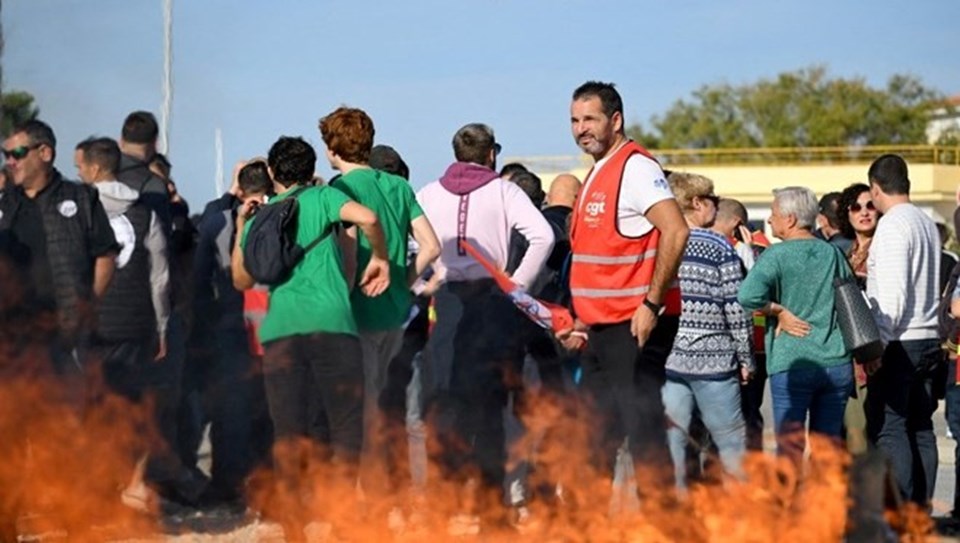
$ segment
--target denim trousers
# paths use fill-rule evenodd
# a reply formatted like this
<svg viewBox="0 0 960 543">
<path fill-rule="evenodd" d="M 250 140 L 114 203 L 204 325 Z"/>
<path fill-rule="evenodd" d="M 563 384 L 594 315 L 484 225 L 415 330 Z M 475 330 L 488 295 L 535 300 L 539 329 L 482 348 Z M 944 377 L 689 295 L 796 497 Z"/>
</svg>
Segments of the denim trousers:
<svg viewBox="0 0 960 543">
<path fill-rule="evenodd" d="M 806 442 L 803 432 L 805 421 L 809 415 L 809 431 L 839 440 L 843 434 L 843 421 L 846 404 L 854 384 L 852 364 L 843 364 L 838 366 L 794 369 L 770 375 L 770 385 L 774 416 L 774 423 L 779 452 L 800 462 Z"/>
<path fill-rule="evenodd" d="M 960 514 L 960 389 L 956 377 L 956 358 L 949 361 L 946 382 L 946 391 L 945 395 L 946 411 L 946 420 L 950 431 L 956 441 L 954 445 L 955 465 L 955 481 L 953 503 L 953 511 Z"/>
<path fill-rule="evenodd" d="M 690 379 L 669 377 L 662 389 L 662 397 L 668 422 L 667 436 L 677 485 L 681 489 L 686 488 L 686 449 L 690 424 L 694 409 L 698 408 L 703 422 L 718 450 L 726 474 L 736 477 L 742 477 L 742 460 L 746 445 L 746 427 L 741 409 L 740 386 L 737 378 L 733 376 L 722 380 Z"/>
<path fill-rule="evenodd" d="M 933 393 L 936 370 L 944 362 L 938 339 L 925 340 L 895 341 L 888 344 L 882 357 L 882 366 L 868 381 L 869 393 L 866 406 L 868 438 L 889 458 L 902 497 L 924 506 L 928 504 L 933 495 L 938 461 L 938 453 L 932 419 L 937 403 Z"/>
</svg>

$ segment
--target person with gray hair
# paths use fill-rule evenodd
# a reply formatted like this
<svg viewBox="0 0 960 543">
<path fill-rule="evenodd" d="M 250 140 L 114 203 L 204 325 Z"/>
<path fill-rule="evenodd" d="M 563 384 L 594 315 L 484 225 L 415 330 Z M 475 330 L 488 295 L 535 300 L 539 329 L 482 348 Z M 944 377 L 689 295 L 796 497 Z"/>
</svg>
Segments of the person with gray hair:
<svg viewBox="0 0 960 543">
<path fill-rule="evenodd" d="M 851 354 L 845 346 L 835 314 L 834 280 L 852 278 L 852 272 L 841 250 L 815 237 L 812 231 L 817 221 L 818 205 L 814 192 L 804 187 L 788 187 L 775 190 L 769 223 L 775 235 L 783 241 L 768 248 L 742 283 L 738 298 L 744 309 L 761 311 L 768 317 L 767 362 L 779 452 L 799 463 L 805 447 L 804 423 L 809 414 L 809 431 L 841 442 L 844 410 L 853 385 Z"/>
<path fill-rule="evenodd" d="M 439 461 L 443 475 L 464 483 L 470 466 L 478 469 L 481 485 L 487 490 L 498 489 L 505 479 L 506 457 L 502 410 L 506 404 L 509 388 L 505 378 L 523 366 L 524 350 L 519 332 L 521 315 L 485 269 L 461 247 L 460 241 L 468 241 L 500 269 L 507 269 L 511 231 L 516 230 L 529 242 L 522 259 L 509 275 L 516 284 L 527 290 L 533 285 L 554 244 L 554 234 L 545 217 L 517 185 L 503 179 L 495 169 L 500 147 L 490 126 L 473 122 L 459 129 L 452 140 L 455 160 L 438 180 L 423 187 L 416 196 L 442 244 L 440 256 L 432 265 L 440 285 L 434 297 L 436 323 L 426 346 L 421 382 L 428 417 L 442 446 Z M 450 533 L 478 533 L 479 517 L 468 509 L 450 519 Z M 519 522 L 526 515 L 518 508 L 511 512 Z M 472 493 L 471 485 L 464 485 L 465 493 Z"/>
</svg>

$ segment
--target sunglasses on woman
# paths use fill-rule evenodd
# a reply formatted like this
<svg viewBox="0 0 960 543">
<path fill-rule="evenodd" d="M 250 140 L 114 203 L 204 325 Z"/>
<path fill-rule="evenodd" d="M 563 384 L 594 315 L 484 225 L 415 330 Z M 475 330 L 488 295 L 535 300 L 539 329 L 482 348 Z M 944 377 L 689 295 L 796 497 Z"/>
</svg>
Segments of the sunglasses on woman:
<svg viewBox="0 0 960 543">
<path fill-rule="evenodd" d="M 876 207 L 872 201 L 868 201 L 864 206 L 859 203 L 855 203 L 850 206 L 849 211 L 853 213 L 857 213 L 861 211 L 865 207 L 869 211 L 876 211 Z"/>
</svg>

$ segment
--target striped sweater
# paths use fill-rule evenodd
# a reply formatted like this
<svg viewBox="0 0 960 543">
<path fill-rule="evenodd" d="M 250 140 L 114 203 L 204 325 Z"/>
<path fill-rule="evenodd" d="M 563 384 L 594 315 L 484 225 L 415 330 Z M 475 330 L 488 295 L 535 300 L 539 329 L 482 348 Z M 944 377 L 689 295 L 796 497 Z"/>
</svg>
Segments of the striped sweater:
<svg viewBox="0 0 960 543">
<path fill-rule="evenodd" d="M 937 307 L 940 299 L 939 282 L 941 251 L 938 233 L 934 221 L 913 204 L 905 203 L 891 207 L 879 222 L 871 245 L 867 262 L 867 292 L 883 341 L 931 339 L 938 338 Z"/>
<path fill-rule="evenodd" d="M 723 236 L 706 229 L 693 228 L 683 256 L 678 275 L 681 290 L 682 306 L 679 329 L 666 365 L 668 376 L 703 379 L 723 379 L 736 375 L 739 364 L 753 368 L 750 344 L 752 321 L 736 299 L 743 276 L 740 261 L 734 249 Z"/>
</svg>

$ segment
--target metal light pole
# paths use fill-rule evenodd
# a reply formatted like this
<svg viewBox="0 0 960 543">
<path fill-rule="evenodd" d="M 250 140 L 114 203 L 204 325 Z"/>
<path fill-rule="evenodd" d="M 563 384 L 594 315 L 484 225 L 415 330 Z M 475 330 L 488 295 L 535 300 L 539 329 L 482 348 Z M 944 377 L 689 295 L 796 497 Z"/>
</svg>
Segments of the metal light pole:
<svg viewBox="0 0 960 543">
<path fill-rule="evenodd" d="M 164 26 L 164 58 L 162 88 L 162 99 L 160 121 L 160 131 L 158 145 L 159 152 L 169 155 L 169 131 L 172 100 L 173 96 L 172 75 L 172 16 L 173 0 L 163 0 Z"/>
</svg>

